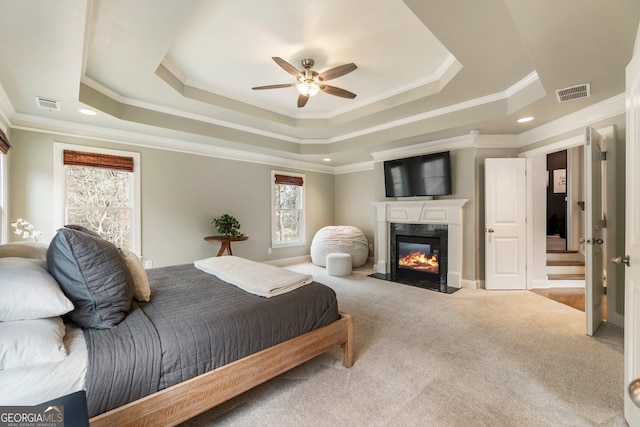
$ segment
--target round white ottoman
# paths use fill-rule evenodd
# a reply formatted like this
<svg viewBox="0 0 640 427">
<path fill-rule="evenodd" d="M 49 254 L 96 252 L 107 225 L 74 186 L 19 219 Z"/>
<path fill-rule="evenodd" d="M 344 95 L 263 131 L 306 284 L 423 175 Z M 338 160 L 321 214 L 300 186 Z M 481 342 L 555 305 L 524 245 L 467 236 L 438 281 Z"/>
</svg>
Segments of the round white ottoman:
<svg viewBox="0 0 640 427">
<path fill-rule="evenodd" d="M 343 276 L 350 275 L 352 271 L 352 266 L 351 255 L 347 253 L 331 253 L 326 256 L 326 269 L 328 274 L 334 276 Z"/>
</svg>

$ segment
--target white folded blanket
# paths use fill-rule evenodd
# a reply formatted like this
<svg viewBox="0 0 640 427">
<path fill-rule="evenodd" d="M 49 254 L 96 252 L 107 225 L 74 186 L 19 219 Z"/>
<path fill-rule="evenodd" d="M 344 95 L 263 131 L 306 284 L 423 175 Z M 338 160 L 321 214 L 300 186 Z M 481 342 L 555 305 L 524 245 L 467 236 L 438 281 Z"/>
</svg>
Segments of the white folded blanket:
<svg viewBox="0 0 640 427">
<path fill-rule="evenodd" d="M 235 256 L 220 256 L 199 260 L 194 262 L 195 267 L 205 272 L 213 275 L 248 292 L 267 298 L 285 293 L 311 283 L 314 278 L 310 275 L 305 275 L 271 265 L 253 261 Z"/>
</svg>

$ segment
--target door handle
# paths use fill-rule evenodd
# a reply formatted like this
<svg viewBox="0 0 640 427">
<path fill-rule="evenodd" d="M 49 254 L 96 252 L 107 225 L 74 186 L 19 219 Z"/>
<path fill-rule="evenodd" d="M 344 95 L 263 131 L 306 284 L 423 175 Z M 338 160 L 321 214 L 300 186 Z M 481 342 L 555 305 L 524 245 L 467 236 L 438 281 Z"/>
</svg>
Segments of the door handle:
<svg viewBox="0 0 640 427">
<path fill-rule="evenodd" d="M 594 244 L 594 245 L 599 244 L 603 244 L 605 240 L 601 239 L 589 239 L 591 238 L 584 240 L 586 239 L 582 238 L 580 239 L 580 243 Z"/>
<path fill-rule="evenodd" d="M 493 233 L 495 230 L 491 228 L 487 229 L 485 227 L 484 231 L 489 233 Z"/>
<path fill-rule="evenodd" d="M 579 239 L 579 243 L 585 243 L 585 239 L 586 238 L 582 237 Z"/>
<path fill-rule="evenodd" d="M 623 257 L 619 256 L 615 257 L 610 260 L 615 264 L 619 265 L 623 264 L 627 266 L 627 267 L 630 266 L 630 259 L 629 255 L 627 255 Z M 638 381 L 638 392 L 637 390 L 638 398 L 638 402 L 640 402 L 640 380 L 636 380 Z"/>
<path fill-rule="evenodd" d="M 637 380 L 632 381 L 628 388 L 628 391 L 631 399 L 636 405 L 636 406 L 640 407 L 640 379 L 635 379 Z"/>
</svg>

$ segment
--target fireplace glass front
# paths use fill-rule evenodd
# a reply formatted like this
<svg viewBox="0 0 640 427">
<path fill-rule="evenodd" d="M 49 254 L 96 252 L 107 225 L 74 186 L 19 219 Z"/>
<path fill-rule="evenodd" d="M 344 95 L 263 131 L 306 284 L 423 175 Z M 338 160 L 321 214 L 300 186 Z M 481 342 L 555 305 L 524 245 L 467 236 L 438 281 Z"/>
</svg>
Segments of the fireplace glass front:
<svg viewBox="0 0 640 427">
<path fill-rule="evenodd" d="M 440 283 L 440 270 L 439 266 L 440 248 L 440 239 L 436 237 L 408 236 L 398 235 L 396 238 L 397 247 L 395 252 L 397 257 L 395 264 L 395 273 L 401 276 L 412 277 L 431 281 L 435 283 Z"/>
</svg>

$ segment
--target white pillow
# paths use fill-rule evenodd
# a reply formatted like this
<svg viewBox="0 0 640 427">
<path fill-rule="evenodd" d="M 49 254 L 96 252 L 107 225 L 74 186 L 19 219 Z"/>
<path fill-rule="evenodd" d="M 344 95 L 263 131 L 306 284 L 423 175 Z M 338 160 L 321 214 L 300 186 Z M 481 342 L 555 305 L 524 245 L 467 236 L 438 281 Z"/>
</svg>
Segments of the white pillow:
<svg viewBox="0 0 640 427">
<path fill-rule="evenodd" d="M 151 290 L 147 274 L 143 266 L 141 261 L 135 253 L 123 248 L 119 248 L 120 253 L 131 273 L 134 283 L 134 298 L 138 301 L 150 301 Z"/>
<path fill-rule="evenodd" d="M 0 322 L 0 370 L 61 361 L 67 355 L 63 340 L 65 333 L 65 327 L 60 317 L 54 317 L 45 319 L 25 320 L 9 322 Z"/>
<path fill-rule="evenodd" d="M 71 311 L 74 307 L 72 303 L 65 295 L 56 281 L 48 272 L 43 261 L 33 259 L 10 257 L 0 259 L 0 321 L 11 321 L 46 318 L 60 316 Z"/>
<path fill-rule="evenodd" d="M 47 244 L 34 242 L 14 242 L 0 245 L 0 257 L 13 257 L 28 258 L 46 260 L 46 253 L 48 248 Z"/>
</svg>

